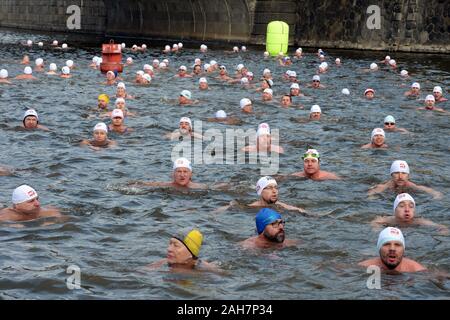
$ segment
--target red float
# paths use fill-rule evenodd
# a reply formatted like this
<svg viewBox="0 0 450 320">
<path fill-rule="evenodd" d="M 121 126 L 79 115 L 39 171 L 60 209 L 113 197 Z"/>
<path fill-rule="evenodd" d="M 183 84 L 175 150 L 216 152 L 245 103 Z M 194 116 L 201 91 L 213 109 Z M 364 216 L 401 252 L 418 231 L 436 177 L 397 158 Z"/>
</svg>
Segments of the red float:
<svg viewBox="0 0 450 320">
<path fill-rule="evenodd" d="M 100 65 L 100 69 L 103 74 L 109 71 L 114 71 L 121 72 L 123 71 L 122 56 L 122 48 L 121 44 L 114 44 L 114 40 L 110 40 L 110 44 L 102 44 L 102 62 Z"/>
</svg>

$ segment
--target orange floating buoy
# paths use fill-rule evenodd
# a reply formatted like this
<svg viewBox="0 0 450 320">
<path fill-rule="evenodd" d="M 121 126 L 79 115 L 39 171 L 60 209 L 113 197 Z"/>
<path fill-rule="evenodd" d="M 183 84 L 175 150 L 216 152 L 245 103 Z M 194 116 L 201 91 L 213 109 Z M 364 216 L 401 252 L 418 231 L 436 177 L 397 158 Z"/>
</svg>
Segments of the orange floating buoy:
<svg viewBox="0 0 450 320">
<path fill-rule="evenodd" d="M 123 71 L 122 56 L 122 48 L 121 44 L 114 44 L 114 40 L 110 40 L 110 44 L 102 44 L 102 61 L 100 65 L 100 69 L 103 74 L 109 71 L 114 71 L 121 72 Z"/>
</svg>

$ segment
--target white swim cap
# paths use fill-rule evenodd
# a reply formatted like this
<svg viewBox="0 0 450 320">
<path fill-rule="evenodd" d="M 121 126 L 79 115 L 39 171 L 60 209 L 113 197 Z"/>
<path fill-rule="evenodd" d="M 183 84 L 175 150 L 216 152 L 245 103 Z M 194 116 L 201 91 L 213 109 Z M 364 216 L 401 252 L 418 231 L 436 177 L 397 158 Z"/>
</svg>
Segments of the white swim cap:
<svg viewBox="0 0 450 320">
<path fill-rule="evenodd" d="M 219 69 L 222 69 L 227 70 L 226 66 L 224 65 L 220 65 Z"/>
<path fill-rule="evenodd" d="M 213 60 L 211 60 L 210 63 L 211 66 L 213 66 L 217 64 L 217 61 Z"/>
<path fill-rule="evenodd" d="M 200 58 L 196 58 L 194 61 L 194 64 L 196 64 L 200 65 L 201 63 L 201 59 Z"/>
<path fill-rule="evenodd" d="M 116 105 L 119 103 L 125 103 L 126 102 L 124 98 L 120 97 L 116 99 L 115 104 Z"/>
<path fill-rule="evenodd" d="M 369 88 L 365 90 L 364 95 L 365 95 L 370 92 L 372 92 L 374 95 L 375 93 L 374 89 L 370 88 Z"/>
<path fill-rule="evenodd" d="M 108 133 L 108 129 L 106 124 L 103 122 L 99 122 L 101 123 L 97 123 L 93 129 L 93 131 L 100 130 L 105 132 Z"/>
<path fill-rule="evenodd" d="M 188 90 L 185 90 L 181 91 L 180 95 L 188 99 L 191 99 L 192 95 L 190 91 Z"/>
<path fill-rule="evenodd" d="M 32 46 L 33 43 L 32 40 L 27 40 L 27 44 L 28 46 Z"/>
<path fill-rule="evenodd" d="M 143 70 L 140 70 L 135 73 L 142 76 L 146 73 L 143 71 Z"/>
<path fill-rule="evenodd" d="M 135 43 L 132 47 L 132 49 L 137 49 L 137 45 Z"/>
<path fill-rule="evenodd" d="M 55 46 L 59 45 L 58 44 L 58 41 L 57 40 L 53 40 L 52 44 Z"/>
<path fill-rule="evenodd" d="M 236 46 L 234 46 L 233 49 L 234 52 L 238 52 L 239 50 L 240 49 Z"/>
<path fill-rule="evenodd" d="M 266 176 L 259 179 L 256 185 L 256 191 L 258 196 L 261 196 L 262 193 L 265 188 L 270 185 L 274 185 L 277 186 L 277 183 L 275 179 L 269 176 Z"/>
<path fill-rule="evenodd" d="M 126 87 L 124 83 L 123 82 L 119 82 L 117 85 L 117 88 L 121 88 L 126 89 Z"/>
<path fill-rule="evenodd" d="M 207 63 L 205 64 L 204 65 L 204 70 L 207 71 L 207 70 L 211 65 Z"/>
<path fill-rule="evenodd" d="M 335 61 L 336 62 L 341 62 L 341 59 L 340 58 L 336 58 Z"/>
<path fill-rule="evenodd" d="M 70 68 L 67 66 L 63 66 L 61 70 L 63 74 L 67 75 L 70 74 Z"/>
<path fill-rule="evenodd" d="M 126 61 L 129 63 L 132 63 L 133 61 L 132 57 L 127 57 Z"/>
<path fill-rule="evenodd" d="M 396 241 L 401 242 L 405 250 L 405 242 L 404 237 L 400 229 L 393 227 L 388 227 L 386 228 L 380 232 L 377 244 L 377 251 L 379 252 L 383 245 L 388 242 L 392 241 Z"/>
<path fill-rule="evenodd" d="M 147 45 L 146 44 L 142 44 L 141 47 L 142 49 L 146 49 L 147 47 Z"/>
<path fill-rule="evenodd" d="M 244 52 L 247 50 L 246 47 L 247 46 L 241 46 L 241 51 L 245 51 Z"/>
<path fill-rule="evenodd" d="M 420 89 L 421 87 L 419 83 L 415 82 L 411 85 L 411 88 L 415 88 Z"/>
<path fill-rule="evenodd" d="M 319 68 L 326 69 L 328 68 L 328 63 L 326 62 L 322 62 L 319 66 Z"/>
<path fill-rule="evenodd" d="M 42 65 L 43 63 L 43 59 L 41 58 L 37 58 L 35 61 L 35 65 L 38 66 Z"/>
<path fill-rule="evenodd" d="M 439 86 L 435 86 L 433 90 L 433 93 L 441 93 L 442 95 L 443 91 L 442 88 Z"/>
<path fill-rule="evenodd" d="M 199 80 L 199 83 L 208 83 L 206 78 L 205 77 L 201 77 Z"/>
<path fill-rule="evenodd" d="M 207 46 L 204 44 L 203 43 L 200 47 L 200 50 L 205 51 L 207 50 Z"/>
<path fill-rule="evenodd" d="M 264 57 L 269 57 L 270 53 L 269 55 L 269 52 L 265 51 L 264 53 Z"/>
<path fill-rule="evenodd" d="M 373 70 L 374 70 L 378 69 L 378 65 L 375 63 L 371 63 L 370 65 L 370 69 Z"/>
<path fill-rule="evenodd" d="M 172 48 L 174 49 L 178 49 L 178 44 L 173 44 Z"/>
<path fill-rule="evenodd" d="M 302 52 L 302 48 L 300 46 L 297 50 L 296 48 L 296 52 L 302 53 L 300 52 Z"/>
<path fill-rule="evenodd" d="M 384 123 L 394 123 L 395 125 L 395 118 L 391 115 L 389 115 L 384 118 Z"/>
<path fill-rule="evenodd" d="M 38 46 L 41 47 L 43 47 L 43 42 L 38 42 Z"/>
<path fill-rule="evenodd" d="M 5 69 L 1 69 L 0 72 L 0 79 L 4 79 L 8 77 L 8 71 Z"/>
<path fill-rule="evenodd" d="M 297 75 L 295 71 L 291 71 L 289 75 L 289 77 L 297 77 Z"/>
<path fill-rule="evenodd" d="M 171 49 L 170 45 L 165 45 L 165 51 L 170 51 Z"/>
<path fill-rule="evenodd" d="M 121 43 L 122 50 L 123 49 L 127 46 L 126 45 L 125 43 Z"/>
<path fill-rule="evenodd" d="M 100 56 L 97 60 L 97 64 L 96 62 L 97 66 L 101 66 L 100 65 L 103 61 L 101 57 Z"/>
<path fill-rule="evenodd" d="M 266 123 L 262 123 L 258 125 L 257 135 L 258 137 L 262 135 L 270 135 L 271 133 L 269 125 Z"/>
<path fill-rule="evenodd" d="M 67 49 L 68 45 L 65 43 L 62 44 L 62 49 Z"/>
<path fill-rule="evenodd" d="M 425 101 L 435 101 L 435 97 L 432 95 L 427 95 L 425 99 Z"/>
<path fill-rule="evenodd" d="M 179 158 L 173 163 L 173 170 L 176 170 L 178 168 L 186 168 L 192 171 L 191 162 L 187 159 L 183 157 Z"/>
<path fill-rule="evenodd" d="M 163 62 L 167 65 L 169 65 L 169 60 L 167 59 L 163 59 Z"/>
<path fill-rule="evenodd" d="M 314 81 L 319 81 L 320 83 L 320 76 L 318 75 L 314 75 L 313 77 L 313 81 L 316 80 Z"/>
<path fill-rule="evenodd" d="M 290 89 L 300 89 L 300 87 L 298 83 L 293 83 L 290 85 Z"/>
<path fill-rule="evenodd" d="M 31 187 L 27 185 L 21 185 L 14 190 L 12 196 L 12 202 L 14 205 L 18 204 L 37 198 L 38 196 L 37 192 Z"/>
<path fill-rule="evenodd" d="M 148 64 L 146 64 L 143 66 L 143 70 L 149 70 L 150 69 L 150 65 Z"/>
<path fill-rule="evenodd" d="M 143 77 L 143 78 L 149 82 L 151 82 L 152 81 L 152 77 L 148 74 L 144 74 Z"/>
<path fill-rule="evenodd" d="M 407 76 L 408 75 L 408 71 L 406 70 L 401 70 L 400 75 L 403 76 Z"/>
<path fill-rule="evenodd" d="M 341 92 L 343 93 L 341 94 L 347 95 L 351 94 L 350 93 L 349 89 L 345 88 L 343 88 Z"/>
<path fill-rule="evenodd" d="M 249 82 L 248 78 L 246 77 L 242 77 L 240 81 L 241 84 L 248 84 Z"/>
<path fill-rule="evenodd" d="M 167 66 L 167 64 L 163 62 L 162 62 L 160 63 L 159 64 L 159 68 L 166 68 Z"/>
<path fill-rule="evenodd" d="M 227 115 L 224 110 L 220 110 L 216 112 L 215 115 L 216 118 L 221 119 L 227 118 Z"/>
<path fill-rule="evenodd" d="M 326 57 L 322 54 L 320 54 L 319 58 L 324 58 Z"/>
<path fill-rule="evenodd" d="M 398 194 L 394 202 L 393 208 L 394 214 L 397 207 L 401 202 L 409 200 L 409 201 L 413 202 L 415 208 L 415 202 L 412 196 L 407 193 L 400 193 L 402 194 Z"/>
<path fill-rule="evenodd" d="M 240 107 L 241 109 L 248 105 L 251 105 L 252 104 L 251 100 L 247 98 L 244 98 L 240 100 Z"/>
<path fill-rule="evenodd" d="M 387 55 L 385 58 L 385 60 L 389 61 L 390 59 L 391 61 L 391 57 Z"/>
<path fill-rule="evenodd" d="M 191 128 L 192 128 L 192 123 L 190 118 L 188 117 L 182 117 L 181 119 L 180 117 L 179 123 L 186 122 L 188 123 Z"/>
<path fill-rule="evenodd" d="M 96 56 L 95 55 L 92 59 L 93 64 L 94 63 L 97 63 L 98 57 Z"/>
<path fill-rule="evenodd" d="M 394 59 L 390 59 L 392 60 L 389 60 L 389 64 L 392 66 L 396 65 L 396 61 Z"/>
<path fill-rule="evenodd" d="M 32 68 L 30 66 L 26 66 L 24 69 L 24 73 L 28 75 L 31 75 L 32 73 Z"/>
<path fill-rule="evenodd" d="M 244 65 L 242 64 L 238 64 L 236 68 L 237 71 L 241 71 L 244 67 Z"/>
<path fill-rule="evenodd" d="M 267 68 L 263 70 L 263 75 L 270 74 L 271 72 L 271 70 Z"/>
<path fill-rule="evenodd" d="M 57 69 L 57 65 L 55 63 L 51 63 L 49 66 L 49 70 L 52 71 L 56 71 Z"/>
<path fill-rule="evenodd" d="M 181 49 L 183 47 L 183 43 L 179 42 L 178 44 L 178 48 Z"/>
<path fill-rule="evenodd" d="M 273 95 L 273 90 L 269 88 L 265 88 L 267 89 L 264 89 L 263 93 L 267 93 L 271 95 L 272 97 Z"/>
<path fill-rule="evenodd" d="M 114 118 L 119 117 L 123 119 L 124 118 L 123 111 L 120 109 L 114 109 L 111 114 L 111 118 Z"/>
<path fill-rule="evenodd" d="M 383 129 L 381 128 L 377 128 L 373 129 L 373 130 L 371 134 L 371 140 L 373 140 L 376 135 L 383 135 L 381 136 L 385 137 L 385 133 Z"/>
<path fill-rule="evenodd" d="M 410 171 L 409 166 L 406 161 L 400 160 L 395 160 L 392 164 L 390 170 L 390 175 L 397 172 L 410 174 Z"/>
<path fill-rule="evenodd" d="M 25 120 L 25 118 L 29 116 L 33 116 L 37 118 L 38 122 L 39 120 L 39 118 L 37 113 L 34 109 L 30 109 L 26 111 L 23 116 L 23 120 L 21 121 Z"/>
<path fill-rule="evenodd" d="M 321 109 L 319 105 L 313 105 L 310 110 L 310 113 L 313 113 L 317 112 L 321 113 Z"/>
<path fill-rule="evenodd" d="M 73 66 L 74 62 L 71 60 L 67 60 L 66 62 L 66 66 L 70 67 L 69 68 Z"/>
<path fill-rule="evenodd" d="M 251 71 L 247 72 L 247 78 L 250 77 L 254 77 L 254 76 L 253 72 L 249 72 Z"/>
<path fill-rule="evenodd" d="M 187 67 L 183 65 L 179 67 L 179 70 L 187 71 Z"/>
<path fill-rule="evenodd" d="M 156 65 L 157 63 L 159 66 L 160 61 L 157 59 L 155 59 L 151 62 Z"/>
</svg>

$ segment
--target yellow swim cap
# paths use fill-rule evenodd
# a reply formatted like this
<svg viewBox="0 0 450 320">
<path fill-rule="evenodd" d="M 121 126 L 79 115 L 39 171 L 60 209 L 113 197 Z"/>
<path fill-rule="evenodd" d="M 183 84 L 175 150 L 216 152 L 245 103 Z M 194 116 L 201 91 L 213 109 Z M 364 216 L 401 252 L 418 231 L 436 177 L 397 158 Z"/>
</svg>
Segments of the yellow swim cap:
<svg viewBox="0 0 450 320">
<path fill-rule="evenodd" d="M 182 241 L 184 244 L 193 255 L 193 256 L 198 257 L 200 249 L 202 244 L 203 236 L 199 230 L 194 229 L 188 233 L 187 234 Z"/>
<path fill-rule="evenodd" d="M 109 103 L 109 96 L 105 94 L 101 94 L 98 96 L 98 100 L 103 99 L 107 102 L 105 103 Z"/>
</svg>

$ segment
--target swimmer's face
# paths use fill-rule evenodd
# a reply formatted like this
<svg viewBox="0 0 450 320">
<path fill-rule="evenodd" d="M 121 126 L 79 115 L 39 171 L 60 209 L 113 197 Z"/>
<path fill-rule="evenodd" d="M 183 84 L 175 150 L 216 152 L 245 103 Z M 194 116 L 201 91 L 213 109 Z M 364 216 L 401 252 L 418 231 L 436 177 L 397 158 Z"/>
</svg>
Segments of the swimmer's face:
<svg viewBox="0 0 450 320">
<path fill-rule="evenodd" d="M 310 114 L 310 119 L 313 120 L 320 120 L 321 114 L 321 112 L 313 112 L 311 113 Z"/>
<path fill-rule="evenodd" d="M 366 98 L 370 100 L 374 98 L 374 93 L 371 91 L 370 91 L 366 93 L 365 96 Z"/>
<path fill-rule="evenodd" d="M 143 76 L 140 74 L 136 74 L 136 79 L 135 77 L 136 82 L 139 82 L 143 80 Z"/>
<path fill-rule="evenodd" d="M 180 95 L 179 98 L 179 104 L 187 104 L 189 103 L 189 99 L 188 99 L 185 97 Z"/>
<path fill-rule="evenodd" d="M 290 94 L 293 96 L 298 96 L 300 93 L 300 89 L 295 88 L 291 88 L 293 89 L 290 89 Z"/>
<path fill-rule="evenodd" d="M 227 73 L 227 71 L 225 69 L 221 68 L 219 72 L 220 75 L 226 75 Z"/>
<path fill-rule="evenodd" d="M 179 127 L 180 130 L 182 134 L 186 134 L 190 133 L 192 129 L 191 128 L 190 124 L 187 122 L 180 122 Z"/>
<path fill-rule="evenodd" d="M 319 88 L 320 86 L 320 81 L 318 80 L 313 80 L 312 83 L 312 87 L 315 88 Z"/>
<path fill-rule="evenodd" d="M 258 147 L 264 150 L 269 148 L 271 144 L 271 136 L 267 134 L 265 134 L 258 137 L 257 140 Z"/>
<path fill-rule="evenodd" d="M 204 82 L 200 82 L 199 85 L 199 89 L 204 90 L 208 89 L 208 83 Z"/>
<path fill-rule="evenodd" d="M 392 179 L 396 187 L 397 186 L 405 186 L 409 180 L 409 174 L 402 172 L 395 172 L 391 174 L 392 178 Z"/>
<path fill-rule="evenodd" d="M 373 137 L 372 142 L 375 146 L 380 147 L 384 144 L 385 140 L 385 137 L 382 135 L 378 134 Z"/>
<path fill-rule="evenodd" d="M 110 72 L 109 71 L 106 75 L 107 80 L 111 80 L 110 81 L 115 79 L 115 77 L 114 73 Z"/>
<path fill-rule="evenodd" d="M 123 121 L 123 118 L 121 117 L 115 117 L 113 118 L 112 119 L 112 123 L 114 126 L 118 126 L 122 125 Z"/>
<path fill-rule="evenodd" d="M 270 88 L 268 84 L 264 79 L 261 83 L 261 88 L 265 89 Z"/>
<path fill-rule="evenodd" d="M 125 96 L 126 94 L 126 92 L 124 88 L 120 87 L 118 87 L 117 90 L 116 94 L 119 96 Z"/>
<path fill-rule="evenodd" d="M 428 108 L 433 108 L 435 104 L 435 101 L 431 100 L 426 100 L 425 102 L 425 106 Z"/>
<path fill-rule="evenodd" d="M 293 62 L 289 59 L 288 58 L 285 62 L 285 65 L 291 65 L 292 63 Z"/>
<path fill-rule="evenodd" d="M 35 213 L 40 210 L 40 205 L 39 198 L 37 197 L 35 198 L 22 203 L 13 205 L 13 208 L 18 211 L 25 214 L 30 214 Z"/>
<path fill-rule="evenodd" d="M 252 111 L 252 104 L 249 104 L 245 106 L 242 108 L 242 110 L 245 114 L 246 113 L 251 113 Z"/>
<path fill-rule="evenodd" d="M 308 175 L 312 175 L 319 171 L 320 167 L 319 160 L 316 158 L 307 158 L 305 159 L 304 160 L 304 170 Z"/>
<path fill-rule="evenodd" d="M 119 109 L 124 110 L 125 108 L 125 102 L 123 101 L 117 101 L 115 105 L 117 109 Z"/>
<path fill-rule="evenodd" d="M 268 224 L 265 228 L 263 232 L 264 237 L 268 240 L 272 242 L 279 243 L 283 243 L 285 239 L 284 223 L 285 222 L 280 219 L 281 220 L 277 220 L 272 223 Z"/>
<path fill-rule="evenodd" d="M 37 128 L 38 122 L 37 118 L 34 116 L 29 116 L 25 118 L 24 123 L 24 127 L 27 128 Z"/>
<path fill-rule="evenodd" d="M 152 64 L 154 68 L 158 68 L 159 66 L 159 62 L 153 62 Z"/>
<path fill-rule="evenodd" d="M 194 67 L 193 73 L 197 75 L 201 74 L 201 67 L 197 65 Z"/>
<path fill-rule="evenodd" d="M 181 68 L 178 72 L 179 76 L 185 76 L 186 75 L 186 71 L 182 69 Z"/>
<path fill-rule="evenodd" d="M 105 131 L 101 130 L 95 130 L 93 134 L 94 138 L 95 141 L 100 142 L 106 141 L 107 137 L 107 133 Z"/>
<path fill-rule="evenodd" d="M 440 99 L 443 95 L 441 94 L 443 93 L 437 92 L 433 92 L 433 94 L 436 100 Z"/>
<path fill-rule="evenodd" d="M 415 206 L 413 202 L 409 200 L 406 200 L 399 203 L 395 211 L 395 217 L 402 222 L 409 222 L 413 220 L 415 213 Z"/>
<path fill-rule="evenodd" d="M 380 250 L 380 258 L 384 264 L 388 269 L 394 269 L 401 263 L 403 256 L 404 252 L 404 248 L 401 242 L 397 241 L 389 241 L 382 246 Z"/>
<path fill-rule="evenodd" d="M 289 96 L 283 96 L 281 100 L 281 104 L 282 106 L 286 106 L 287 107 L 291 105 L 291 101 Z"/>
<path fill-rule="evenodd" d="M 98 107 L 104 109 L 106 109 L 108 105 L 107 101 L 103 98 L 99 98 L 101 99 L 98 99 Z"/>
<path fill-rule="evenodd" d="M 420 89 L 416 87 L 412 87 L 411 89 L 411 93 L 415 94 L 419 94 L 420 93 Z"/>
<path fill-rule="evenodd" d="M 396 127 L 395 123 L 389 122 L 385 122 L 384 125 L 384 130 L 389 130 L 387 131 L 395 129 Z"/>
<path fill-rule="evenodd" d="M 279 192 L 278 190 L 278 186 L 274 184 L 270 184 L 262 191 L 261 196 L 261 198 L 266 202 L 270 204 L 273 204 L 277 202 L 278 200 L 278 196 Z"/>
<path fill-rule="evenodd" d="M 292 76 L 290 76 L 289 79 L 290 82 L 296 82 L 297 80 L 297 78 Z"/>
<path fill-rule="evenodd" d="M 30 59 L 29 61 L 29 56 L 27 55 L 26 54 L 23 58 L 23 62 L 25 63 L 29 63 Z"/>
<path fill-rule="evenodd" d="M 178 168 L 174 171 L 173 176 L 174 174 L 174 182 L 178 185 L 183 186 L 187 186 L 191 180 L 192 174 L 192 172 L 187 168 Z"/>
<path fill-rule="evenodd" d="M 192 259 L 192 255 L 186 247 L 180 240 L 174 238 L 170 238 L 169 245 L 167 251 L 167 257 L 168 263 L 169 265 L 174 264 L 182 264 L 187 262 L 191 260 Z"/>
<path fill-rule="evenodd" d="M 272 99 L 272 95 L 270 93 L 264 92 L 262 96 L 264 102 L 265 101 L 271 101 Z"/>
<path fill-rule="evenodd" d="M 244 67 L 241 69 L 241 73 L 245 78 L 247 76 L 248 68 Z"/>
</svg>

